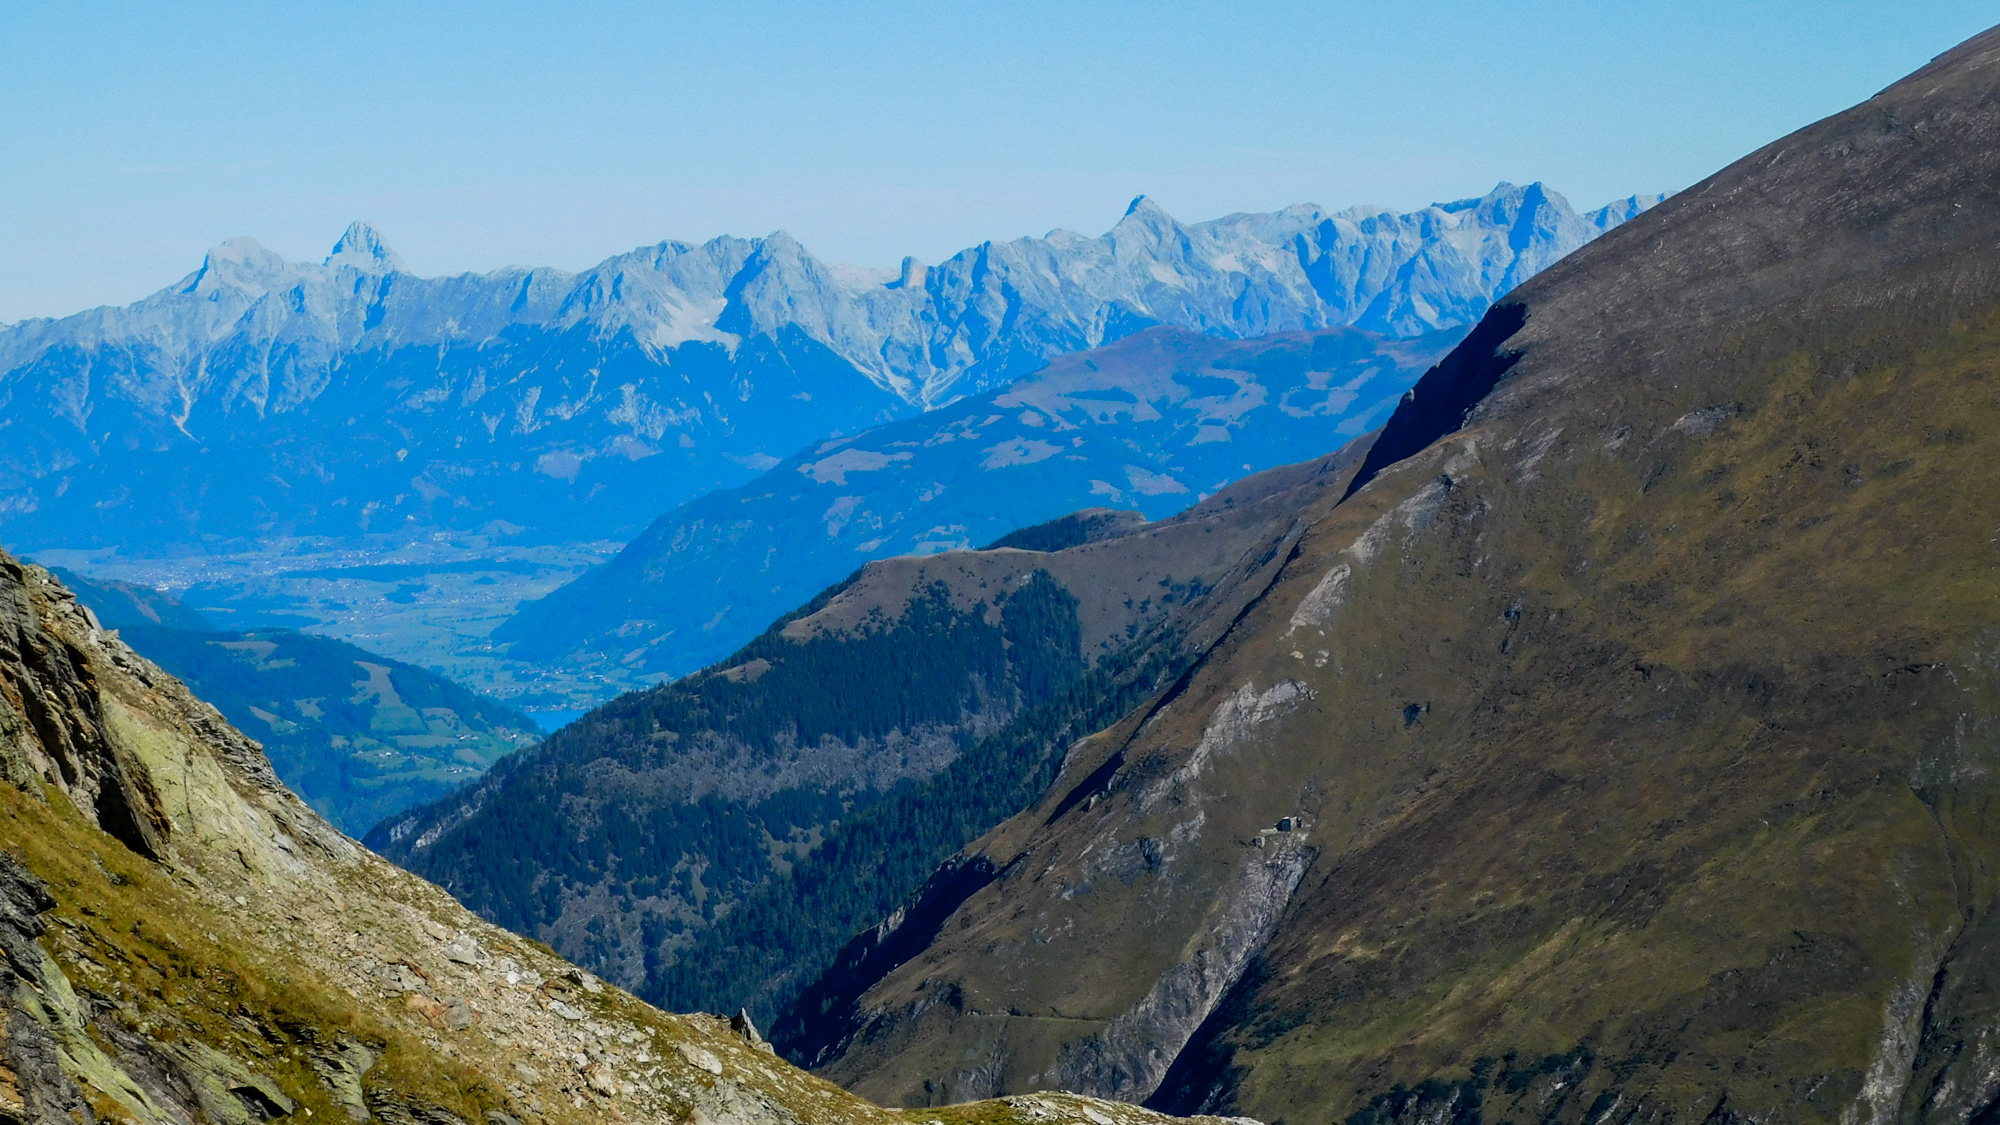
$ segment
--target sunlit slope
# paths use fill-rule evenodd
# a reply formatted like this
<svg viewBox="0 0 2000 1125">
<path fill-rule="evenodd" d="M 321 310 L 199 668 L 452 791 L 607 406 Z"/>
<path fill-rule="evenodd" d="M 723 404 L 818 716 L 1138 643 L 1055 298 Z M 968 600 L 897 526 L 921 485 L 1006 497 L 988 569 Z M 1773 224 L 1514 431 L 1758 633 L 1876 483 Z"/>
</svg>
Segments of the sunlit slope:
<svg viewBox="0 0 2000 1125">
<path fill-rule="evenodd" d="M 830 1076 L 872 1096 L 909 1099 L 1059 1086 L 1173 1107 L 1229 1107 L 1276 1120 L 1967 1120 L 1992 1111 L 2000 980 L 1995 978 L 2000 600 L 2000 228 L 2000 36 L 1989 32 L 1863 105 L 1769 146 L 1523 286 L 1397 411 L 1347 501 L 1315 521 L 1279 582 L 1178 690 L 1073 757 L 1046 799 L 975 846 L 996 878 L 944 910 L 934 940 L 820 1001 L 795 1044 Z"/>
</svg>

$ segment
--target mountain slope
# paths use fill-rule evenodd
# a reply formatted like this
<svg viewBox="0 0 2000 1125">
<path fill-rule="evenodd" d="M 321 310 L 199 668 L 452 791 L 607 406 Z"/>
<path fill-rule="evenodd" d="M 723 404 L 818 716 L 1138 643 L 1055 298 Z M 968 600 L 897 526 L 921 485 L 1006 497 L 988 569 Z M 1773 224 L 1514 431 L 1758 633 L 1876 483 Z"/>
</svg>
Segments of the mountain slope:
<svg viewBox="0 0 2000 1125">
<path fill-rule="evenodd" d="M 1155 519 L 1166 516 L 1250 473 L 1310 458 L 1380 424 L 1406 389 L 1459 338 L 1455 329 L 1401 341 L 1343 327 L 1228 341 L 1158 326 L 1102 348 L 1066 356 L 1005 388 L 846 438 L 813 444 L 743 487 L 710 493 L 664 514 L 614 559 L 521 611 L 493 633 L 517 660 L 578 664 L 602 662 L 643 673 L 676 675 L 726 656 L 744 636 L 872 559 L 973 546 L 1093 505 L 1128 505 Z"/>
<path fill-rule="evenodd" d="M 244 1124 L 286 1118 L 388 1125 L 547 1122 L 887 1125 L 916 1119 L 871 1105 L 772 1058 L 750 1030 L 713 1016 L 672 1016 L 644 1006 L 535 946 L 477 921 L 437 889 L 382 862 L 327 826 L 279 784 L 258 749 L 166 675 L 94 625 L 48 573 L 0 558 L 0 962 L 0 1116 L 26 1123 Z M 1085 1099 L 1054 1098 L 980 1104 L 922 1116 L 948 1125 L 1050 1121 L 1071 1125 L 1152 1125 L 1161 1116 Z"/>
<path fill-rule="evenodd" d="M 1162 323 L 1229 337 L 1348 324 L 1407 335 L 1472 321 L 1501 292 L 1650 202 L 1649 196 L 1581 216 L 1541 185 L 1502 185 L 1486 196 L 1402 214 L 1366 207 L 1331 215 L 1311 206 L 1182 225 L 1144 199 L 1100 239 L 1065 232 L 975 247 L 931 268 L 908 262 L 900 275 L 824 265 L 786 235 L 645 247 L 579 274 L 517 269 L 436 279 L 411 276 L 374 232 L 357 223 L 322 264 L 290 263 L 247 239 L 219 245 L 187 279 L 133 305 L 0 327 L 0 511 L 11 542 L 29 547 L 155 546 L 290 535 L 349 536 L 484 530 L 557 542 L 633 535 L 663 510 L 713 488 L 739 484 L 798 447 L 1007 383 L 1062 355 Z"/>
<path fill-rule="evenodd" d="M 1763 149 L 1522 286 L 1401 406 L 1375 447 L 1400 434 L 1417 452 L 1365 461 L 1345 502 L 1315 511 L 1281 577 L 1181 683 L 1071 758 L 1044 798 L 959 859 L 995 873 L 981 887 L 933 889 L 898 916 L 929 919 L 920 939 L 879 958 L 896 918 L 851 947 L 838 974 L 787 1019 L 787 1045 L 854 1090 L 911 1102 L 1052 1086 L 1174 1106 L 1229 1106 L 1282 1121 L 1987 1121 L 2000 1099 L 1994 1072 L 1996 913 L 2000 583 L 1989 496 L 2000 449 L 2000 30 L 1971 41 L 1873 99 Z"/>
<path fill-rule="evenodd" d="M 845 941 L 917 888 L 939 860 L 1034 799 L 1073 740 L 1152 691 L 1220 630 L 1283 557 L 1303 498 L 1330 494 L 1360 449 L 1242 481 L 1182 515 L 1154 523 L 1098 510 L 1018 537 L 1059 551 L 1007 547 L 878 561 L 783 619 L 736 656 L 685 680 L 619 698 L 499 766 L 477 785 L 377 826 L 367 842 L 387 857 L 440 883 L 485 917 L 550 944 L 642 994 L 692 1006 L 776 1011 Z"/>
<path fill-rule="evenodd" d="M 94 580 L 57 569 L 56 575 L 103 627 L 120 631 L 122 640 L 178 677 L 240 730 L 254 732 L 282 781 L 338 829 L 359 834 L 388 815 L 437 798 L 477 777 L 501 757 L 539 738 L 532 719 L 437 675 L 335 640 L 286 630 L 245 632 L 216 630 L 206 617 L 166 594 L 127 583 Z"/>
</svg>

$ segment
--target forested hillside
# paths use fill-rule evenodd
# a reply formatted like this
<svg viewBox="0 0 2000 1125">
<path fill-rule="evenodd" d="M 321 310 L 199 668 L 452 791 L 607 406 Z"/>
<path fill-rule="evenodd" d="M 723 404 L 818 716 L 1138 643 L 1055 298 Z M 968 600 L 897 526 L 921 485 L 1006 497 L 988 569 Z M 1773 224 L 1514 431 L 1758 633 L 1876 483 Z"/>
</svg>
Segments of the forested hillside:
<svg viewBox="0 0 2000 1125">
<path fill-rule="evenodd" d="M 1096 511 L 1014 537 L 1055 551 L 1006 547 L 877 562 L 784 618 L 742 651 L 697 676 L 613 702 L 501 765 L 476 786 L 378 826 L 369 845 L 445 886 L 484 916 L 540 938 L 645 995 L 718 1011 L 748 1004 L 761 1020 L 784 1008 L 847 940 L 917 889 L 938 861 L 1036 797 L 1075 740 L 1108 722 L 1182 668 L 1182 653 L 1212 635 L 1282 559 L 1298 503 L 1329 490 L 1358 450 L 1253 478 L 1180 516 L 1155 523 Z"/>
</svg>

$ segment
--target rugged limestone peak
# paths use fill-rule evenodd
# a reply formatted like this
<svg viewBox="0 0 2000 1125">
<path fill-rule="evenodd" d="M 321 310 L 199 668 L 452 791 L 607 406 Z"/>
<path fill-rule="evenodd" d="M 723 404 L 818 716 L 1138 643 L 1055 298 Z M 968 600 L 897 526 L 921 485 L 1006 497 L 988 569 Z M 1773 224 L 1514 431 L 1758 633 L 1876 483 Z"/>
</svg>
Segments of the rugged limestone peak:
<svg viewBox="0 0 2000 1125">
<path fill-rule="evenodd" d="M 1414 389 L 1344 501 L 1310 516 L 1275 583 L 1173 688 L 1073 753 L 1041 802 L 967 850 L 920 895 L 841 957 L 849 971 L 772 1025 L 773 1041 L 858 1091 L 899 1100 L 1050 1088 L 1301 1121 L 1984 1121 L 2000 1097 L 1988 1063 L 2000 994 L 2000 833 L 1986 811 L 1999 795 L 2000 627 L 1990 495 L 2000 484 L 2000 84 L 2000 32 L 1988 32 L 1869 101 L 1756 152 L 1522 286 Z"/>
<path fill-rule="evenodd" d="M 206 254 L 200 268 L 178 286 L 180 293 L 206 295 L 223 288 L 233 288 L 255 295 L 282 284 L 288 277 L 291 268 L 281 255 L 264 247 L 252 237 L 235 237 L 224 241 Z"/>
<path fill-rule="evenodd" d="M 0 1031 L 0 1119 L 42 1125 L 189 1125 L 289 1119 L 388 1125 L 539 1125 L 556 1122 L 882 1125 L 920 1121 L 1158 1125 L 1162 1116 L 1074 1097 L 1020 1099 L 911 1116 L 872 1105 L 774 1059 L 745 1021 L 664 1014 L 463 910 L 442 891 L 381 861 L 325 824 L 275 780 L 258 746 L 104 629 L 46 572 L 0 554 Z"/>
<path fill-rule="evenodd" d="M 407 272 L 403 261 L 386 245 L 373 227 L 361 221 L 352 222 L 332 249 L 324 264 L 330 267 L 351 267 L 367 274 Z"/>
</svg>

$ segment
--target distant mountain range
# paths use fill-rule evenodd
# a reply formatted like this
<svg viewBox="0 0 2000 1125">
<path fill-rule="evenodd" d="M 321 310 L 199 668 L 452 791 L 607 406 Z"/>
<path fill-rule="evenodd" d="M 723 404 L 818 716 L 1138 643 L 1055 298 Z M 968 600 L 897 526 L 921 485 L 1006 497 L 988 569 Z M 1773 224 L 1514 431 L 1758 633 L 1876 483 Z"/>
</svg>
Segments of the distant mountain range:
<svg viewBox="0 0 2000 1125">
<path fill-rule="evenodd" d="M 0 328 L 0 535 L 15 546 L 152 548 L 306 535 L 339 537 L 460 530 L 552 541 L 631 536 L 666 509 L 715 488 L 739 485 L 801 447 L 999 387 L 1059 357 L 1163 324 L 1228 338 L 1347 325 L 1400 337 L 1468 324 L 1515 284 L 1658 199 L 1639 196 L 1581 215 L 1546 187 L 1501 185 L 1485 196 L 1404 213 L 1365 207 L 1330 214 L 1313 205 L 1184 225 L 1143 197 L 1101 238 L 1065 232 L 977 246 L 932 267 L 907 260 L 896 273 L 824 265 L 786 234 L 647 246 L 579 274 L 537 268 L 429 279 L 411 275 L 371 228 L 355 223 L 323 263 L 291 263 L 247 238 L 224 242 L 182 281 L 134 304 Z"/>
<path fill-rule="evenodd" d="M 492 634 L 518 660 L 674 676 L 719 660 L 775 619 L 872 559 L 975 547 L 1081 508 L 1108 506 L 1160 520 L 1255 471 L 1312 458 L 1381 424 L 1410 385 L 1463 335 L 1456 327 L 1401 340 L 1345 326 L 1227 341 L 1180 328 L 1153 327 L 1102 348 L 1071 354 L 1005 387 L 846 438 L 815 443 L 744 486 L 709 493 L 669 511 L 613 559 L 521 611 Z"/>
</svg>

